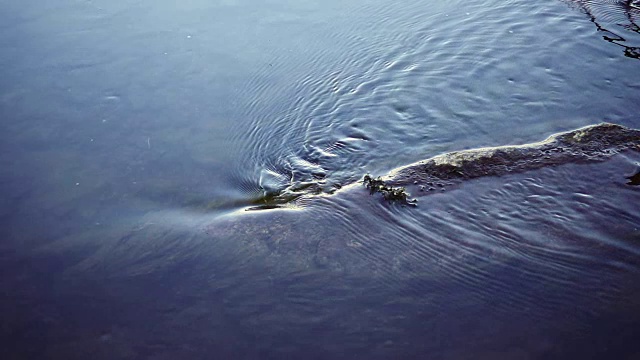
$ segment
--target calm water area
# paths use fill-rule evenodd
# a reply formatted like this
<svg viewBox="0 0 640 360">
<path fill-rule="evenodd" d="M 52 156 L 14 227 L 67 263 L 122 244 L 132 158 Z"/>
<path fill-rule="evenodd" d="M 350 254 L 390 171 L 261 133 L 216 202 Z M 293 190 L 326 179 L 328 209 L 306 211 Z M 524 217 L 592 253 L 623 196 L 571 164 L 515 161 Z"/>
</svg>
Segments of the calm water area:
<svg viewBox="0 0 640 360">
<path fill-rule="evenodd" d="M 451 151 L 540 141 L 550 135 L 605 121 L 639 129 L 640 121 L 640 3 L 611 0 L 323 1 L 257 0 L 78 0 L 32 1 L 0 0 L 0 342 L 5 359 L 640 359 L 640 189 L 626 180 L 640 169 L 640 151 L 622 152 L 603 162 L 566 164 L 500 176 L 480 178 L 422 193 L 412 191 L 417 208 L 388 202 L 360 185 L 364 175 L 382 176 L 398 167 Z M 312 185 L 319 190 L 273 205 L 271 198 Z"/>
</svg>

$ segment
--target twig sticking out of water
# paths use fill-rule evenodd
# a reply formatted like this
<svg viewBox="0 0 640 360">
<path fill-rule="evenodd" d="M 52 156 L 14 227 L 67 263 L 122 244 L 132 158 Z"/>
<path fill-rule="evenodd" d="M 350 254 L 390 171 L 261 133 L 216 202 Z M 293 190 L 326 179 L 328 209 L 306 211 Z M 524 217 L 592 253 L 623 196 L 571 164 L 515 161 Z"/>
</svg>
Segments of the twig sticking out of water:
<svg viewBox="0 0 640 360">
<path fill-rule="evenodd" d="M 409 200 L 408 197 L 409 195 L 406 191 L 404 187 L 399 187 L 395 188 L 387 185 L 380 177 L 374 179 L 368 174 L 364 176 L 363 184 L 369 189 L 371 196 L 375 193 L 381 193 L 386 200 L 392 202 L 398 202 L 404 205 L 416 206 L 415 200 Z"/>
</svg>

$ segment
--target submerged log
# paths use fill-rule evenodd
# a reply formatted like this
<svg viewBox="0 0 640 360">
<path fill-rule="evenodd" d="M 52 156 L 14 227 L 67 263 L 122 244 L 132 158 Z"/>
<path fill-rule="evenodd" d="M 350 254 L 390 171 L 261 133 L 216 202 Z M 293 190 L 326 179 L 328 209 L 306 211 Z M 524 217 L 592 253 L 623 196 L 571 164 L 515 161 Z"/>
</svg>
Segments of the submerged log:
<svg viewBox="0 0 640 360">
<path fill-rule="evenodd" d="M 601 123 L 566 132 L 555 134 L 540 142 L 527 144 L 480 148 L 446 153 L 396 169 L 385 176 L 374 178 L 367 174 L 363 178 L 363 183 L 371 194 L 380 193 L 386 200 L 407 205 L 415 205 L 405 188 L 418 186 L 420 190 L 442 190 L 446 187 L 457 184 L 465 180 L 488 176 L 499 176 L 570 163 L 574 163 L 604 161 L 614 155 L 624 151 L 640 151 L 640 131 L 612 123 Z M 327 193 L 317 181 L 292 184 L 280 192 L 275 192 L 252 202 L 255 205 L 247 210 L 270 209 L 284 207 L 302 197 Z M 630 179 L 633 185 L 636 178 Z"/>
<path fill-rule="evenodd" d="M 631 129 L 617 124 L 603 123 L 566 132 L 555 134 L 540 142 L 522 145 L 491 147 L 445 153 L 441 155 L 396 169 L 381 179 L 390 186 L 406 186 L 412 184 L 452 184 L 463 180 L 489 176 L 498 176 L 569 163 L 602 161 L 614 155 L 627 150 L 640 151 L 640 130 Z"/>
</svg>

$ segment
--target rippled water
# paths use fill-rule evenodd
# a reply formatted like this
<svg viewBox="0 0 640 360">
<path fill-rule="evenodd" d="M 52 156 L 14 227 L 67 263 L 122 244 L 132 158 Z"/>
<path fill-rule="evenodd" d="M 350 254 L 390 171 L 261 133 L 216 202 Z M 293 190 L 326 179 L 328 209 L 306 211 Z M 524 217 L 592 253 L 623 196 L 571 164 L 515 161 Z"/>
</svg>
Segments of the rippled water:
<svg viewBox="0 0 640 360">
<path fill-rule="evenodd" d="M 424 193 L 411 189 L 417 208 L 387 202 L 358 185 L 364 174 L 383 175 L 395 168 L 450 151 L 539 141 L 554 133 L 605 121 L 640 129 L 639 11 L 631 1 L 322 2 L 256 1 L 93 1 L 0 2 L 0 131 L 0 181 L 1 335 L 8 358 L 346 358 L 528 359 L 551 358 L 636 358 L 640 353 L 635 337 L 640 323 L 640 224 L 638 187 L 626 183 L 639 170 L 640 154 L 630 150 L 599 163 L 574 163 L 470 181 Z M 285 204 L 286 209 L 245 211 L 280 195 L 311 188 L 318 190 Z"/>
</svg>

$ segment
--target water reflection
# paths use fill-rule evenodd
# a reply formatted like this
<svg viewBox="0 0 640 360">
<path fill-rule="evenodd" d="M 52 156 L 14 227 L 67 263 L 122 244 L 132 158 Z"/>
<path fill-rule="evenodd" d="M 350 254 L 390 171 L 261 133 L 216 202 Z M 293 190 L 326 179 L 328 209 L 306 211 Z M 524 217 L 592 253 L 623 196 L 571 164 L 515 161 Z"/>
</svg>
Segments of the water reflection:
<svg viewBox="0 0 640 360">
<path fill-rule="evenodd" d="M 629 34 L 633 39 L 620 35 L 620 33 L 611 29 L 620 28 L 635 33 L 640 34 L 640 27 L 638 23 L 640 20 L 640 6 L 636 0 L 614 1 L 570 0 L 580 7 L 595 25 L 598 31 L 604 33 L 603 39 L 624 49 L 624 56 L 636 59 L 640 59 L 640 45 L 635 45 L 640 39 L 633 34 Z"/>
</svg>

